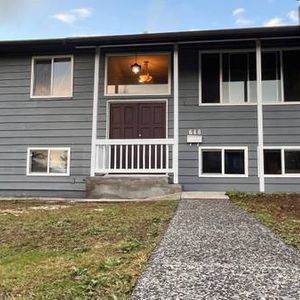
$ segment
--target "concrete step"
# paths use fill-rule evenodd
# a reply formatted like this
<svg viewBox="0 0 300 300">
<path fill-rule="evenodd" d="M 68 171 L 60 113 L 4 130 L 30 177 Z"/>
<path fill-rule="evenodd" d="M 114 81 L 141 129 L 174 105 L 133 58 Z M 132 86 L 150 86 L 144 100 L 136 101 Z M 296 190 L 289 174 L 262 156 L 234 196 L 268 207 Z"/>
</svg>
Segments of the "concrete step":
<svg viewBox="0 0 300 300">
<path fill-rule="evenodd" d="M 181 193 L 181 186 L 176 184 L 172 184 L 168 182 L 168 176 L 96 176 L 94 177 L 88 177 L 86 180 L 86 197 L 92 199 L 144 199 L 165 196 L 163 195 L 168 195 Z"/>
<path fill-rule="evenodd" d="M 194 191 L 196 192 L 183 192 L 182 195 L 182 199 L 189 200 L 207 200 L 211 199 L 218 200 L 227 200 L 230 198 L 224 193 L 226 192 L 200 192 Z"/>
</svg>

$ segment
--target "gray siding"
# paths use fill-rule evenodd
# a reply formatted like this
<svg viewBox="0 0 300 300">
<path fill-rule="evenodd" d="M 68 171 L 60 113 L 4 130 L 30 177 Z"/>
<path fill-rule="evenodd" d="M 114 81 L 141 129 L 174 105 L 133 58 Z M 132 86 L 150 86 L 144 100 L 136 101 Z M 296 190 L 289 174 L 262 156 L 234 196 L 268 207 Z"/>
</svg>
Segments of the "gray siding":
<svg viewBox="0 0 300 300">
<path fill-rule="evenodd" d="M 300 104 L 294 105 L 264 105 L 264 141 L 266 146 L 300 146 Z M 266 192 L 300 192 L 300 178 L 278 178 L 266 178 L 265 182 L 266 184 Z"/>
<path fill-rule="evenodd" d="M 258 185 L 256 153 L 257 143 L 257 127 L 256 106 L 199 106 L 198 57 L 198 49 L 186 49 L 181 51 L 179 62 L 179 129 L 180 138 L 179 153 L 179 181 L 183 186 L 184 190 L 221 191 L 239 190 L 244 191 L 258 191 Z M 249 177 L 243 178 L 207 178 L 198 176 L 199 168 L 199 151 L 197 145 L 189 146 L 186 142 L 186 136 L 189 129 L 202 129 L 203 141 L 201 146 L 205 147 L 214 146 L 247 146 L 249 149 Z"/>
<path fill-rule="evenodd" d="M 31 56 L 0 57 L 0 196 L 19 196 L 23 195 L 34 196 L 73 196 L 80 197 L 84 195 L 85 184 L 84 179 L 89 175 L 90 167 L 91 130 L 93 91 L 94 55 L 90 53 L 74 54 L 74 91 L 72 99 L 56 99 L 30 100 Z M 27 147 L 71 147 L 71 176 L 65 177 L 26 176 Z"/>
</svg>

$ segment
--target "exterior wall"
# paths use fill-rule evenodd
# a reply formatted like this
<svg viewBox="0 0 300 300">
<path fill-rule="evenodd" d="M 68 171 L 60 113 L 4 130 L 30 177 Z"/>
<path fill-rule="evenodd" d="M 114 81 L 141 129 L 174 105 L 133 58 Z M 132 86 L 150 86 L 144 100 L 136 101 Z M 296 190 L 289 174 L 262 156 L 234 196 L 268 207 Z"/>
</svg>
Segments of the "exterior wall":
<svg viewBox="0 0 300 300">
<path fill-rule="evenodd" d="M 94 63 L 94 53 L 74 54 L 74 86 L 72 99 L 60 99 L 30 100 L 31 55 L 23 56 L 14 56 L 0 57 L 0 196 L 19 196 L 23 195 L 30 196 L 74 196 L 79 197 L 84 195 L 85 185 L 85 178 L 89 175 L 91 143 Z M 26 176 L 27 147 L 71 147 L 71 159 L 70 176 L 65 177 L 47 176 Z"/>
<path fill-rule="evenodd" d="M 282 105 L 264 105 L 264 142 L 265 146 L 300 146 L 300 105 L 298 104 L 293 105 L 287 104 Z M 300 192 L 300 178 L 294 177 L 296 178 L 289 177 L 283 178 L 278 177 L 276 178 L 265 178 L 265 182 L 266 192 Z"/>
<path fill-rule="evenodd" d="M 247 191 L 258 191 L 259 187 L 257 173 L 257 116 L 256 105 L 223 106 L 199 106 L 199 81 L 198 66 L 199 60 L 198 49 L 193 49 L 189 48 L 180 50 L 179 65 L 179 132 L 180 138 L 179 144 L 179 182 L 183 185 L 183 189 L 187 191 L 197 190 L 206 191 L 230 191 L 234 190 Z M 249 151 L 249 177 L 243 178 L 231 178 L 227 177 L 219 178 L 199 177 L 199 151 L 196 145 L 189 146 L 186 142 L 186 136 L 189 129 L 202 129 L 203 141 L 202 146 L 247 146 Z"/>
</svg>

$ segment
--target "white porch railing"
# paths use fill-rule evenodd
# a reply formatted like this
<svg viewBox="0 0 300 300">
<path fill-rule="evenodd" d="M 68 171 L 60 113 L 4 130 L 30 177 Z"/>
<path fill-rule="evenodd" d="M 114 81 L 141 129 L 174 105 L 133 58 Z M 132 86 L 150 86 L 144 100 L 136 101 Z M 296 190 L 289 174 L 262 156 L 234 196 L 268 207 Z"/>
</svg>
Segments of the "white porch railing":
<svg viewBox="0 0 300 300">
<path fill-rule="evenodd" d="M 150 174 L 169 173 L 173 173 L 173 153 L 174 139 L 109 139 L 107 140 L 96 140 L 96 165 L 95 172 L 97 173 L 110 174 Z"/>
</svg>

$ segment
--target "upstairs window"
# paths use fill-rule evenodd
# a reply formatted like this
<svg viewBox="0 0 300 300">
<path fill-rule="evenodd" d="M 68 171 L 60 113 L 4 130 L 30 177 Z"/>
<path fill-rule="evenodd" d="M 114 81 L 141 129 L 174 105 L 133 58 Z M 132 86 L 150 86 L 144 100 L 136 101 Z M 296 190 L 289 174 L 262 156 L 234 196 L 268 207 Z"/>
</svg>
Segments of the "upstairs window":
<svg viewBox="0 0 300 300">
<path fill-rule="evenodd" d="M 41 57 L 33 58 L 32 65 L 32 81 L 31 96 L 36 98 L 59 97 L 72 97 L 72 79 L 73 68 L 72 57 L 67 56 L 65 57 Z"/>
<path fill-rule="evenodd" d="M 210 104 L 218 103 L 225 104 L 234 104 L 257 103 L 256 59 L 256 52 L 244 52 L 238 53 L 234 52 L 232 53 L 203 53 L 200 57 L 200 102 Z M 300 101 L 300 51 L 296 50 L 290 50 L 270 51 L 266 50 L 262 52 L 262 97 L 264 103 L 270 103 L 291 102 Z"/>
<path fill-rule="evenodd" d="M 118 95 L 151 95 L 170 94 L 170 58 L 169 54 L 140 54 L 138 55 L 108 55 L 106 61 L 106 81 L 105 94 L 109 96 Z"/>
<path fill-rule="evenodd" d="M 243 104 L 256 102 L 256 64 L 255 53 L 242 52 L 244 53 L 225 53 L 215 54 L 209 53 L 201 55 L 200 72 L 201 72 L 200 95 L 200 99 L 201 103 L 212 103 L 235 104 Z"/>
</svg>

